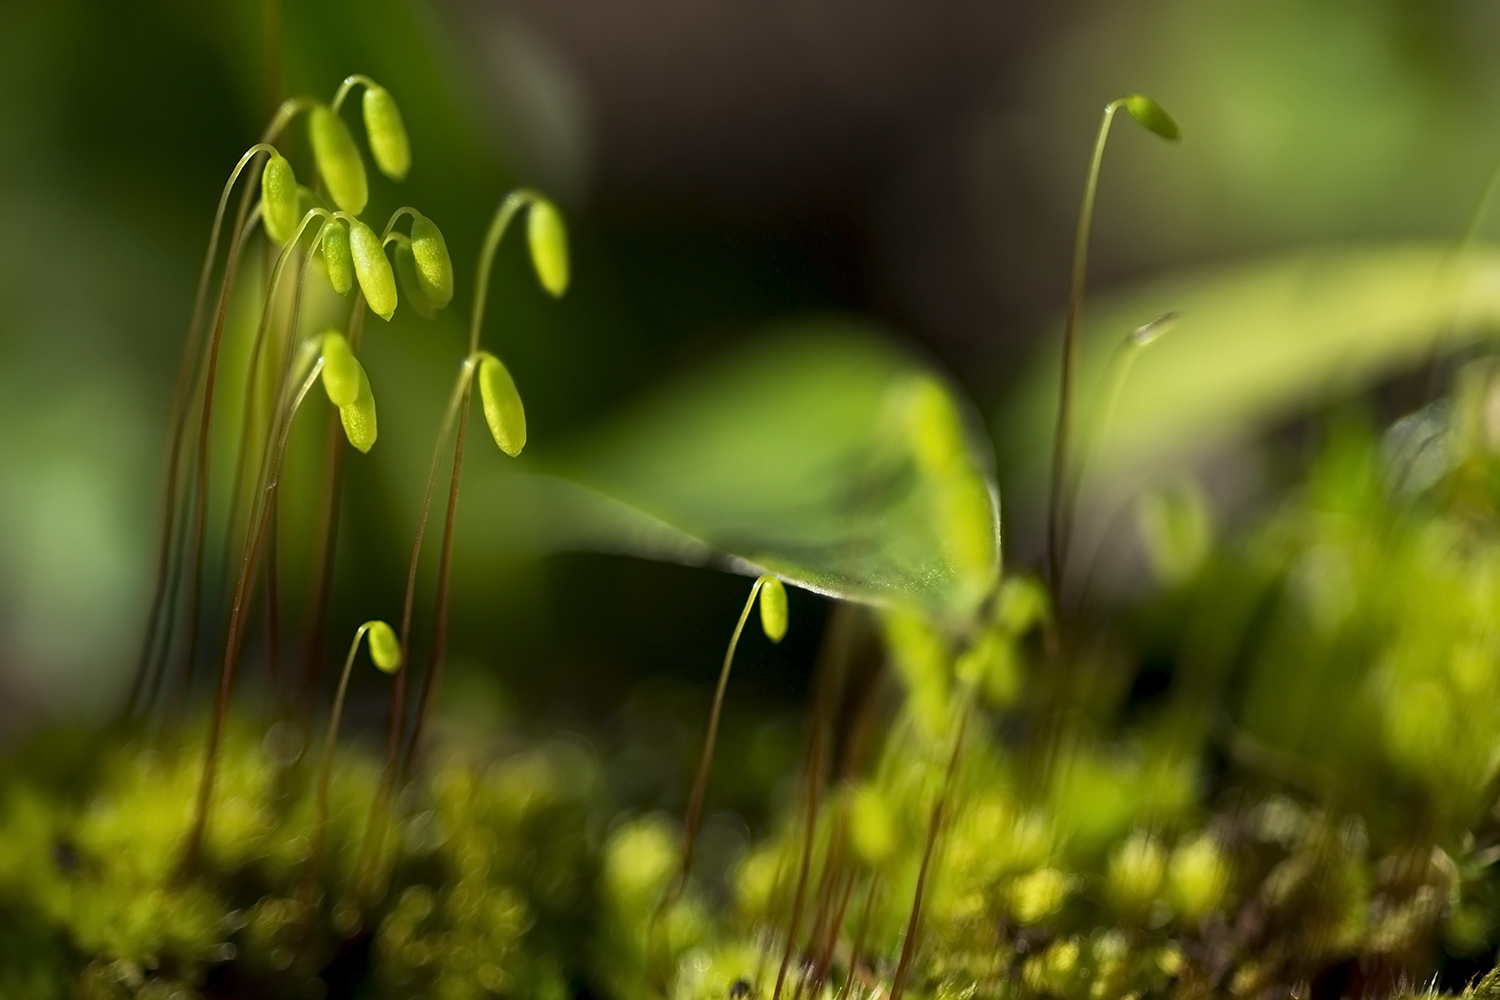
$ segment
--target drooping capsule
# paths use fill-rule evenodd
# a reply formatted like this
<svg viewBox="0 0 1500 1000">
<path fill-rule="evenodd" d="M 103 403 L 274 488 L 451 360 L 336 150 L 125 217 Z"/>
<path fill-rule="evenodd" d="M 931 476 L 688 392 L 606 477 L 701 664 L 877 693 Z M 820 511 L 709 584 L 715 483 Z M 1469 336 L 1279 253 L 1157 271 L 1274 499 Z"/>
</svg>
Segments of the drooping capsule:
<svg viewBox="0 0 1500 1000">
<path fill-rule="evenodd" d="M 546 291 L 555 297 L 560 297 L 568 286 L 570 269 L 566 230 L 561 216 L 551 203 L 542 198 L 533 203 L 528 216 L 528 242 L 534 266 L 540 283 Z"/>
<path fill-rule="evenodd" d="M 398 301 L 394 271 L 384 252 L 379 236 L 366 224 L 355 219 L 350 225 L 350 246 L 355 275 L 370 309 L 383 319 L 389 320 L 395 311 Z"/>
<path fill-rule="evenodd" d="M 786 590 L 780 580 L 767 575 L 762 577 L 759 604 L 761 622 L 764 633 L 774 643 L 779 643 L 788 630 L 788 611 Z"/>
<path fill-rule="evenodd" d="M 386 673 L 394 673 L 401 667 L 403 659 L 402 651 L 395 632 L 389 624 L 382 620 L 375 620 L 369 623 L 367 638 L 371 660 L 377 668 Z"/>
<path fill-rule="evenodd" d="M 359 394 L 361 374 L 360 366 L 343 334 L 336 330 L 327 330 L 321 336 L 321 351 L 323 362 L 321 377 L 325 391 L 334 406 L 341 408 L 354 404 Z"/>
<path fill-rule="evenodd" d="M 347 295 L 354 283 L 354 268 L 351 253 L 349 230 L 339 220 L 330 220 L 326 225 L 323 235 L 322 251 L 329 283 L 339 295 Z"/>
<path fill-rule="evenodd" d="M 377 419 L 375 402 L 367 375 L 362 365 L 354 358 L 359 377 L 359 390 L 354 402 L 339 408 L 341 421 L 349 443 L 362 453 L 368 453 L 375 443 L 377 436 Z"/>
<path fill-rule="evenodd" d="M 1124 106 L 1130 116 L 1145 128 L 1167 140 L 1174 141 L 1180 139 L 1180 130 L 1174 119 L 1156 101 L 1142 94 L 1132 94 L 1124 99 Z"/>
<path fill-rule="evenodd" d="M 348 128 L 340 117 L 325 105 L 316 105 L 309 116 L 309 134 L 318 170 L 329 193 L 338 208 L 353 215 L 362 212 L 368 200 L 368 182 L 362 158 Z"/>
<path fill-rule="evenodd" d="M 430 319 L 435 316 L 436 308 L 423 290 L 417 264 L 410 241 L 400 237 L 394 244 L 395 271 L 399 281 L 403 300 L 424 318 Z"/>
<path fill-rule="evenodd" d="M 372 85 L 365 89 L 362 102 L 363 117 L 373 157 L 380 171 L 394 181 L 403 181 L 411 166 L 411 153 L 409 140 L 402 116 L 394 99 L 384 87 Z"/>
<path fill-rule="evenodd" d="M 411 247 L 422 289 L 428 300 L 438 309 L 445 307 L 453 298 L 453 267 L 444 238 L 436 225 L 425 216 L 417 215 L 413 220 L 411 228 Z"/>
<path fill-rule="evenodd" d="M 478 374 L 482 404 L 488 426 L 496 443 L 507 456 L 518 457 L 526 442 L 526 426 L 523 404 L 512 378 L 505 365 L 492 355 L 485 353 L 481 359 Z"/>
<path fill-rule="evenodd" d="M 271 153 L 262 172 L 261 212 L 263 225 L 266 233 L 275 243 L 282 244 L 287 242 L 295 235 L 301 216 L 299 209 L 299 193 L 295 174 L 289 162 L 280 153 Z"/>
</svg>

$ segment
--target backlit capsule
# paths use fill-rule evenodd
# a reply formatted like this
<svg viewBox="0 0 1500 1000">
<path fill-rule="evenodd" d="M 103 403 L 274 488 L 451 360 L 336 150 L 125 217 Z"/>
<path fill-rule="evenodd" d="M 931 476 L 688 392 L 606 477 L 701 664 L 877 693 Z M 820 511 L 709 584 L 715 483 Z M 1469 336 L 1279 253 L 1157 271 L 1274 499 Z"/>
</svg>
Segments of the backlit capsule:
<svg viewBox="0 0 1500 1000">
<path fill-rule="evenodd" d="M 1123 99 L 1125 108 L 1132 118 L 1144 127 L 1165 139 L 1175 141 L 1180 138 L 1180 131 L 1176 122 L 1156 101 L 1142 94 L 1133 94 Z"/>
<path fill-rule="evenodd" d="M 410 170 L 411 153 L 408 135 L 399 109 L 389 92 L 381 86 L 368 86 L 364 92 L 362 104 L 363 118 L 373 157 L 380 171 L 394 181 L 402 181 Z"/>
<path fill-rule="evenodd" d="M 328 330 L 321 337 L 321 350 L 323 361 L 321 376 L 325 390 L 331 402 L 337 407 L 342 408 L 355 402 L 359 394 L 361 382 L 360 366 L 353 354 L 345 337 L 337 330 Z"/>
<path fill-rule="evenodd" d="M 364 164 L 350 132 L 343 120 L 325 105 L 314 106 L 309 118 L 309 134 L 317 167 L 326 188 L 338 208 L 353 215 L 362 212 L 368 200 L 368 184 Z"/>
<path fill-rule="evenodd" d="M 481 357 L 478 375 L 482 405 L 491 434 L 502 451 L 510 457 L 519 456 L 526 442 L 526 426 L 523 404 L 510 373 L 499 359 L 487 353 Z"/>
<path fill-rule="evenodd" d="M 531 207 L 528 217 L 528 240 L 533 263 L 540 283 L 553 297 L 559 297 L 565 292 L 569 282 L 569 260 L 566 230 L 560 214 L 549 201 L 538 199 Z"/>
<path fill-rule="evenodd" d="M 356 358 L 355 361 L 359 376 L 359 391 L 353 403 L 339 408 L 340 418 L 349 443 L 362 453 L 368 453 L 375 443 L 377 436 L 377 419 L 375 402 L 367 374 Z"/>
<path fill-rule="evenodd" d="M 759 599 L 759 607 L 762 626 L 765 635 L 774 643 L 779 643 L 788 630 L 788 611 L 786 590 L 780 580 L 764 575 L 761 579 L 761 589 Z"/>
<path fill-rule="evenodd" d="M 403 658 L 401 649 L 396 634 L 389 624 L 380 620 L 370 622 L 367 638 L 371 660 L 377 668 L 387 673 L 394 673 L 401 667 Z"/>
<path fill-rule="evenodd" d="M 423 293 L 436 308 L 443 308 L 451 301 L 453 294 L 453 267 L 444 238 L 436 225 L 426 217 L 421 215 L 414 217 L 411 228 L 411 247 Z"/>
<path fill-rule="evenodd" d="M 301 216 L 299 209 L 299 194 L 295 174 L 289 162 L 278 153 L 273 153 L 266 162 L 262 175 L 261 211 L 264 228 L 268 236 L 277 244 L 284 244 L 295 235 Z"/>
<path fill-rule="evenodd" d="M 380 238 L 369 226 L 356 220 L 350 224 L 350 244 L 355 275 L 370 309 L 383 319 L 389 320 L 395 311 L 398 300 L 394 273 L 390 262 L 385 255 Z"/>
<path fill-rule="evenodd" d="M 347 295 L 354 283 L 354 268 L 351 253 L 350 237 L 348 229 L 340 221 L 332 220 L 327 223 L 323 237 L 322 251 L 329 281 L 334 290 L 340 295 Z"/>
<path fill-rule="evenodd" d="M 395 262 L 395 271 L 400 284 L 403 300 L 424 318 L 430 319 L 436 314 L 436 308 L 423 290 L 418 268 L 410 241 L 401 238 L 395 244 L 394 254 Z"/>
</svg>

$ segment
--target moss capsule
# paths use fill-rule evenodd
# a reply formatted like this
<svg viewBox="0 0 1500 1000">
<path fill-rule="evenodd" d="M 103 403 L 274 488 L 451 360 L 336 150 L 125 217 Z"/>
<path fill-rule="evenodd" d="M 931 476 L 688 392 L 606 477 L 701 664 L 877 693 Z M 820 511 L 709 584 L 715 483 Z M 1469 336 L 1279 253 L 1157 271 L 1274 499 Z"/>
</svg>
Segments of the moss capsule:
<svg viewBox="0 0 1500 1000">
<path fill-rule="evenodd" d="M 759 605 L 762 627 L 765 634 L 773 643 L 779 643 L 788 630 L 788 611 L 786 590 L 780 580 L 769 576 L 762 576 Z"/>
<path fill-rule="evenodd" d="M 548 201 L 539 199 L 532 205 L 528 217 L 528 239 L 531 256 L 540 283 L 549 294 L 559 298 L 565 292 L 569 282 L 569 261 L 566 230 L 562 219 L 556 208 Z"/>
<path fill-rule="evenodd" d="M 371 310 L 388 321 L 395 311 L 398 300 L 394 273 L 390 262 L 385 255 L 380 238 L 369 226 L 356 220 L 350 224 L 350 239 L 352 260 L 358 283 Z"/>
<path fill-rule="evenodd" d="M 354 283 L 354 268 L 351 254 L 349 230 L 341 222 L 334 220 L 328 223 L 324 231 L 322 250 L 328 278 L 333 289 L 340 295 L 347 295 Z"/>
<path fill-rule="evenodd" d="M 395 632 L 389 624 L 381 620 L 375 620 L 370 623 L 367 638 L 371 660 L 383 672 L 394 673 L 401 667 L 403 659 L 402 651 Z"/>
<path fill-rule="evenodd" d="M 367 375 L 357 359 L 353 359 L 359 376 L 359 390 L 353 403 L 340 407 L 340 418 L 349 443 L 362 453 L 368 453 L 375 443 L 377 436 L 377 419 L 375 402 Z"/>
<path fill-rule="evenodd" d="M 421 215 L 414 217 L 411 228 L 411 248 L 422 290 L 430 302 L 438 309 L 445 307 L 453 298 L 453 267 L 445 241 L 438 227 L 427 217 Z"/>
<path fill-rule="evenodd" d="M 1124 106 L 1130 116 L 1145 128 L 1167 140 L 1176 141 L 1180 139 L 1180 131 L 1176 122 L 1156 101 L 1142 94 L 1134 94 L 1124 98 Z"/>
<path fill-rule="evenodd" d="M 263 226 L 268 236 L 278 244 L 285 244 L 295 235 L 301 216 L 299 208 L 299 192 L 295 175 L 290 163 L 278 153 L 273 153 L 267 161 L 262 173 L 261 207 Z"/>
<path fill-rule="evenodd" d="M 394 253 L 395 270 L 401 289 L 403 300 L 424 318 L 430 319 L 435 316 L 436 307 L 423 290 L 416 260 L 410 242 L 404 239 L 396 241 Z"/>
<path fill-rule="evenodd" d="M 516 457 L 521 453 L 526 442 L 526 426 L 523 404 L 510 373 L 499 359 L 486 353 L 481 358 L 478 374 L 482 404 L 488 426 L 497 444 L 507 456 Z"/>
<path fill-rule="evenodd" d="M 373 158 L 381 172 L 394 181 L 402 181 L 410 170 L 411 153 L 408 135 L 398 106 L 388 91 L 381 86 L 368 86 L 363 94 L 362 113 Z"/>
<path fill-rule="evenodd" d="M 330 401 L 337 407 L 342 408 L 355 402 L 359 394 L 361 382 L 360 366 L 355 358 L 345 337 L 337 330 L 328 330 L 321 337 L 321 351 L 324 363 L 321 372 L 322 382 Z"/>
<path fill-rule="evenodd" d="M 362 158 L 345 123 L 328 106 L 318 105 L 312 111 L 309 118 L 309 134 L 318 170 L 332 199 L 341 210 L 356 216 L 363 211 L 368 199 L 368 182 Z"/>
</svg>

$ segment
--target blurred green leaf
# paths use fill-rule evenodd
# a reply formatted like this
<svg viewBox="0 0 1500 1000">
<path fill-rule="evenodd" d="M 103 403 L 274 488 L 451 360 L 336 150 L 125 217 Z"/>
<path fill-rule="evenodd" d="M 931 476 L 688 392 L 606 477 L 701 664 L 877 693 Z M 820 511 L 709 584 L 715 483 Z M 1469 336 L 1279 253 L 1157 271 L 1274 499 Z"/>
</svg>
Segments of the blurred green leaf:
<svg viewBox="0 0 1500 1000">
<path fill-rule="evenodd" d="M 1138 462 L 1179 457 L 1237 437 L 1292 414 L 1322 396 L 1363 386 L 1390 372 L 1425 360 L 1434 351 L 1456 347 L 1500 325 L 1500 252 L 1486 246 L 1458 255 L 1444 245 L 1398 245 L 1369 248 L 1320 248 L 1152 282 L 1132 290 L 1093 299 L 1086 305 L 1080 405 L 1086 413 L 1110 356 L 1121 339 L 1142 322 L 1171 309 L 1181 314 L 1171 337 L 1144 354 L 1133 369 L 1097 451 L 1094 471 L 1124 468 Z M 1001 416 L 1003 450 L 1021 478 L 1039 482 L 1050 443 L 1055 409 L 1057 369 L 1055 350 L 1040 358 Z"/>
<path fill-rule="evenodd" d="M 746 350 L 683 376 L 599 429 L 578 447 L 547 464 L 561 479 L 537 476 L 511 486 L 511 503 L 530 510 L 514 523 L 536 544 L 617 551 L 692 563 L 715 563 L 750 574 L 769 572 L 811 591 L 878 605 L 909 605 L 944 619 L 961 621 L 972 616 L 998 576 L 999 507 L 989 442 L 978 431 L 977 415 L 933 372 L 859 321 L 820 318 L 760 333 Z"/>
</svg>

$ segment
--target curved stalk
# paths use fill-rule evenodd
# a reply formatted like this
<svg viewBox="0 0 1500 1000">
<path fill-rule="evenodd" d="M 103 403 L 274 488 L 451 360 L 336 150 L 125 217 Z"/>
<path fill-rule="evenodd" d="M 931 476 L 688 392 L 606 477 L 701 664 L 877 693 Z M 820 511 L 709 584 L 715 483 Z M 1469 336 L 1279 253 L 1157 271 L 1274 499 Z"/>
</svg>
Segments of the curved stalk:
<svg viewBox="0 0 1500 1000">
<path fill-rule="evenodd" d="M 764 582 L 762 576 L 755 581 L 734 629 L 724 657 L 713 700 L 707 729 L 686 811 L 677 873 L 658 907 L 658 915 L 670 906 L 685 886 L 689 873 L 692 851 L 701 820 L 707 781 L 717 736 L 726 690 L 737 645 Z"/>
<path fill-rule="evenodd" d="M 1072 410 L 1072 398 L 1076 361 L 1078 330 L 1081 320 L 1093 210 L 1103 155 L 1113 118 L 1125 102 L 1121 99 L 1109 102 L 1103 113 L 1092 155 L 1076 230 L 1069 299 L 1065 322 L 1061 365 L 1060 388 L 1052 467 L 1048 521 L 1049 581 L 1053 589 L 1055 602 L 1061 593 L 1061 579 L 1066 557 L 1066 538 L 1069 526 L 1064 521 L 1063 499 L 1067 486 Z"/>
<path fill-rule="evenodd" d="M 126 710 L 126 718 L 134 714 L 144 687 L 167 589 L 172 535 L 177 513 L 176 504 L 177 476 L 182 453 L 182 434 L 189 408 L 188 397 L 198 356 L 200 335 L 209 284 L 229 197 L 235 184 L 247 165 L 258 156 L 275 148 L 262 141 L 245 152 L 232 170 L 221 192 L 211 227 L 208 246 L 201 266 L 186 338 L 180 360 L 169 417 L 167 470 L 160 543 L 156 568 L 156 581 L 150 606 L 147 629 Z M 236 218 L 229 259 L 237 259 L 241 233 L 245 230 L 253 188 L 246 187 Z M 232 277 L 226 263 L 225 286 L 220 298 L 227 296 Z"/>
<path fill-rule="evenodd" d="M 232 602 L 224 655 L 209 733 L 193 823 L 190 830 L 181 870 L 184 875 L 191 874 L 199 863 L 210 808 L 223 727 L 236 669 L 240 635 L 248 603 L 247 599 L 266 533 L 267 511 L 277 489 L 282 461 L 294 416 L 321 372 L 324 360 L 318 356 L 285 409 L 275 449 L 264 469 L 260 491 L 261 501 L 252 517 L 257 526 L 253 536 L 247 539 Z"/>
</svg>

